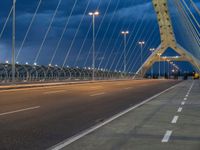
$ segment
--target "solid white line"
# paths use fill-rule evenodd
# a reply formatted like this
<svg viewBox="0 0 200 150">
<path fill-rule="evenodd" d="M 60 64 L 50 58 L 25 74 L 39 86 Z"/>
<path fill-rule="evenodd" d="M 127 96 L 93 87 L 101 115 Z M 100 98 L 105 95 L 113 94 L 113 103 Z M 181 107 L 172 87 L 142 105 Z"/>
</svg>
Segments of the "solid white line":
<svg viewBox="0 0 200 150">
<path fill-rule="evenodd" d="M 172 131 L 171 130 L 167 130 L 162 140 L 162 143 L 164 143 L 168 142 L 172 133 Z"/>
<path fill-rule="evenodd" d="M 137 108 L 143 105 L 148 102 L 149 102 L 159 96 L 174 88 L 180 84 L 182 83 L 179 83 L 153 96 L 146 100 L 145 100 L 142 102 L 123 111 L 122 112 L 115 115 L 109 119 L 107 119 L 107 120 L 92 127 L 72 137 L 65 140 L 50 148 L 47 150 L 60 150 L 65 147 L 78 140 L 91 133 L 105 125 L 120 117 Z"/>
<path fill-rule="evenodd" d="M 174 117 L 171 122 L 173 124 L 177 123 L 179 116 L 174 116 Z"/>
<path fill-rule="evenodd" d="M 103 95 L 105 94 L 103 91 L 102 93 L 98 93 L 96 94 L 90 95 L 91 97 Z"/>
<path fill-rule="evenodd" d="M 34 106 L 36 107 L 31 107 L 17 110 L 3 113 L 0 113 L 0 117 L 1 116 L 12 114 L 21 112 L 31 110 L 40 108 L 40 106 Z"/>
<path fill-rule="evenodd" d="M 184 100 L 181 104 L 181 105 L 185 105 L 185 104 Z"/>
<path fill-rule="evenodd" d="M 184 108 L 180 107 L 179 107 L 177 112 L 182 112 L 182 109 Z"/>
<path fill-rule="evenodd" d="M 44 92 L 44 94 L 52 94 L 65 92 L 67 90 L 58 90 L 60 91 L 56 91 Z"/>
</svg>

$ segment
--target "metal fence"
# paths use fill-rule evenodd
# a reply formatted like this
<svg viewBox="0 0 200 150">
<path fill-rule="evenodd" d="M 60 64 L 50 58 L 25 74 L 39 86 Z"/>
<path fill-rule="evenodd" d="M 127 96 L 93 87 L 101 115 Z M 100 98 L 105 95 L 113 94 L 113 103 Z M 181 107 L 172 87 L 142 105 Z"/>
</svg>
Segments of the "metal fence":
<svg viewBox="0 0 200 150">
<path fill-rule="evenodd" d="M 92 78 L 92 69 L 88 68 L 61 68 L 57 66 L 49 66 L 27 65 L 22 65 L 16 64 L 16 72 L 15 76 L 16 82 L 42 82 L 53 81 L 72 80 L 91 80 Z M 105 70 L 97 70 L 96 68 L 95 73 L 95 79 L 98 80 L 120 79 L 123 78 L 130 78 L 134 75 L 130 74 L 124 74 L 120 72 L 113 72 Z M 11 82 L 12 78 L 12 68 L 11 64 L 0 64 L 0 82 L 3 83 L 7 83 Z"/>
</svg>

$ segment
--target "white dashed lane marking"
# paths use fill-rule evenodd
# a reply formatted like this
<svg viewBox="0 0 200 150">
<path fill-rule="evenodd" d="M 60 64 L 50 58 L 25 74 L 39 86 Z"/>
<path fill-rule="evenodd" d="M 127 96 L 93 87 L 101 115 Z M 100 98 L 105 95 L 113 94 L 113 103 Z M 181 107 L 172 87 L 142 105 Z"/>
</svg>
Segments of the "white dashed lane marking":
<svg viewBox="0 0 200 150">
<path fill-rule="evenodd" d="M 34 106 L 36 107 L 31 107 L 17 110 L 7 112 L 3 113 L 0 113 L 0 116 L 3 116 L 12 114 L 22 112 L 36 109 L 40 108 L 40 106 Z"/>
<path fill-rule="evenodd" d="M 172 132 L 172 130 L 167 130 L 162 140 L 162 143 L 167 143 L 169 140 L 171 136 Z"/>
<path fill-rule="evenodd" d="M 124 90 L 128 90 L 133 88 L 131 87 L 126 87 L 128 88 L 124 88 Z"/>
<path fill-rule="evenodd" d="M 98 93 L 96 94 L 90 95 L 91 97 L 103 95 L 105 94 L 103 91 L 102 93 Z"/>
<path fill-rule="evenodd" d="M 174 116 L 174 117 L 171 122 L 173 124 L 177 123 L 179 116 Z"/>
<path fill-rule="evenodd" d="M 66 90 L 58 90 L 60 91 L 56 91 L 44 92 L 45 95 L 51 94 L 62 93 L 66 92 Z"/>
<path fill-rule="evenodd" d="M 181 104 L 181 105 L 185 105 L 185 104 L 184 100 Z"/>
<path fill-rule="evenodd" d="M 182 109 L 184 108 L 180 107 L 179 107 L 177 112 L 182 112 Z"/>
</svg>

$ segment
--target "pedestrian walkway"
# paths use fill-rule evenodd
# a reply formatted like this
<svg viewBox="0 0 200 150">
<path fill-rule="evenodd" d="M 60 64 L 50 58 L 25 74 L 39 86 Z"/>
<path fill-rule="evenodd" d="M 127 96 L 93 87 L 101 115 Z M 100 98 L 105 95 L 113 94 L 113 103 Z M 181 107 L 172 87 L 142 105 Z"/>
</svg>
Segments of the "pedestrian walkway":
<svg viewBox="0 0 200 150">
<path fill-rule="evenodd" d="M 89 134 L 81 138 L 77 137 L 73 137 L 78 139 L 75 142 L 65 141 L 65 145 L 67 142 L 71 143 L 61 150 L 199 150 L 200 148 L 200 93 L 199 95 L 200 87 L 200 81 L 186 81 L 179 84 L 174 88 L 166 92 L 155 98 L 151 101 L 146 103 L 140 107 L 137 108 L 109 123 Z M 57 145 L 57 149 L 59 149 L 59 145 Z"/>
</svg>

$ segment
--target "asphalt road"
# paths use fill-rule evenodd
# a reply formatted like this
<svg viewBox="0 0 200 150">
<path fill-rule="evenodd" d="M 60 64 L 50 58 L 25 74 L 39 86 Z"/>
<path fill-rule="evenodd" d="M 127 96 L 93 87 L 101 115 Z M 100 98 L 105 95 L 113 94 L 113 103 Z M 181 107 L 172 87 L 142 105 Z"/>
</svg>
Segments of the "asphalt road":
<svg viewBox="0 0 200 150">
<path fill-rule="evenodd" d="M 82 84 L 60 86 L 54 87 L 23 89 L 4 91 L 0 91 L 0 150 L 44 150 L 62 141 L 67 138 L 72 136 L 112 116 L 117 113 L 146 99 L 164 90 L 177 83 L 179 81 L 155 80 L 136 80 L 134 81 L 127 81 L 105 82 Z"/>
</svg>

